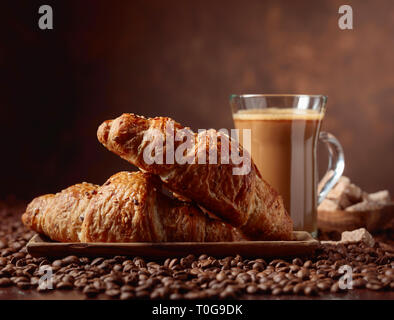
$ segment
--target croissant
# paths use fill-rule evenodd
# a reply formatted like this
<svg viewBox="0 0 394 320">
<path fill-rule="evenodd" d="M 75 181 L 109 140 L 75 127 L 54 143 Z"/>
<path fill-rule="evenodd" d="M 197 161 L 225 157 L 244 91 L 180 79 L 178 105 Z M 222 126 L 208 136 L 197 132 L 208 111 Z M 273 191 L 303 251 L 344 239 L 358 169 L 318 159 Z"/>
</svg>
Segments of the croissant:
<svg viewBox="0 0 394 320">
<path fill-rule="evenodd" d="M 293 223 L 284 206 L 282 198 L 261 176 L 255 164 L 251 160 L 249 173 L 241 175 L 233 175 L 233 169 L 239 166 L 231 161 L 227 164 L 219 162 L 218 164 L 198 163 L 197 159 L 202 158 L 208 159 L 211 152 L 217 152 L 217 159 L 221 159 L 221 144 L 229 140 L 228 136 L 214 130 L 210 130 L 205 133 L 191 133 L 195 146 L 184 151 L 185 158 L 194 159 L 194 163 L 177 164 L 177 162 L 169 163 L 165 161 L 170 151 L 167 147 L 167 140 L 168 128 L 173 128 L 174 135 L 185 128 L 169 118 L 159 117 L 149 119 L 132 114 L 124 114 L 113 120 L 108 120 L 101 124 L 97 132 L 98 139 L 105 147 L 142 170 L 159 176 L 169 189 L 183 198 L 190 199 L 212 212 L 225 221 L 238 228 L 251 239 L 262 240 L 291 240 Z M 148 164 L 145 159 L 147 153 L 162 156 L 164 162 L 156 161 Z M 166 147 L 159 149 L 158 155 L 150 150 L 151 144 L 159 143 L 160 138 Z M 184 142 L 174 139 L 173 146 L 175 151 Z M 238 153 L 242 154 L 246 153 L 241 146 L 236 146 Z M 229 143 L 229 152 L 233 149 L 235 144 Z M 211 139 L 218 143 L 209 143 Z"/>
<path fill-rule="evenodd" d="M 55 195 L 44 195 L 33 200 L 28 206 L 22 217 L 23 223 L 30 228 L 49 237 L 53 240 L 64 242 L 169 242 L 178 241 L 203 242 L 244 240 L 243 235 L 233 227 L 219 220 L 210 218 L 194 205 L 170 198 L 161 192 L 162 184 L 157 178 L 150 174 L 139 172 L 120 172 L 109 178 L 101 187 L 85 183 L 70 187 Z"/>
<path fill-rule="evenodd" d="M 33 199 L 27 207 L 26 211 L 22 216 L 22 222 L 28 227 L 41 234 L 47 235 L 54 240 L 64 242 L 79 242 L 79 234 L 80 236 L 83 220 L 83 215 L 88 207 L 93 196 L 97 193 L 98 185 L 87 183 L 82 183 L 71 186 L 56 194 L 47 194 Z"/>
</svg>

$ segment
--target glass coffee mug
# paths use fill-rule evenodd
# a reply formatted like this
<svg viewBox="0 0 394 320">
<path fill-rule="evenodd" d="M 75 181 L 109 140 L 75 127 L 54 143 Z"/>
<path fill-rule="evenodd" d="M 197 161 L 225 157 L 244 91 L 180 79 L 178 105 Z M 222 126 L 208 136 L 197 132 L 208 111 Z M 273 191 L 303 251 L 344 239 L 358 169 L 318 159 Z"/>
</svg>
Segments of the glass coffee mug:
<svg viewBox="0 0 394 320">
<path fill-rule="evenodd" d="M 249 151 L 263 178 L 268 182 L 282 195 L 286 208 L 290 214 L 294 224 L 294 230 L 301 230 L 310 232 L 313 236 L 317 237 L 317 207 L 340 178 L 344 169 L 344 154 L 341 145 L 334 136 L 326 132 L 320 132 L 321 123 L 325 113 L 327 97 L 322 95 L 279 95 L 259 94 L 257 95 L 231 95 L 230 100 L 235 127 L 239 130 L 239 141 L 243 141 L 242 129 L 251 129 L 251 147 Z M 317 189 L 318 175 L 316 150 L 318 140 L 323 141 L 329 149 L 329 163 L 328 170 L 319 185 L 319 193 Z"/>
</svg>

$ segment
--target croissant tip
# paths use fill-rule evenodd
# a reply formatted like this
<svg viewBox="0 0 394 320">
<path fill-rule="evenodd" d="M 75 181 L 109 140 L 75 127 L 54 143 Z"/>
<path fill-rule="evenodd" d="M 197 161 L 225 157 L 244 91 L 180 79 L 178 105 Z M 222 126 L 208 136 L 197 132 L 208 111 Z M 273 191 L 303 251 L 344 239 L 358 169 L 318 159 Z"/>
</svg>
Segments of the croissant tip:
<svg viewBox="0 0 394 320">
<path fill-rule="evenodd" d="M 103 144 L 107 144 L 106 143 L 108 140 L 109 132 L 111 127 L 112 121 L 113 120 L 106 120 L 108 121 L 104 121 L 99 127 L 97 131 L 97 137 L 99 141 Z"/>
<path fill-rule="evenodd" d="M 23 213 L 21 218 L 22 222 L 25 226 L 29 225 L 28 220 L 29 220 L 29 216 L 26 211 L 25 213 Z"/>
</svg>

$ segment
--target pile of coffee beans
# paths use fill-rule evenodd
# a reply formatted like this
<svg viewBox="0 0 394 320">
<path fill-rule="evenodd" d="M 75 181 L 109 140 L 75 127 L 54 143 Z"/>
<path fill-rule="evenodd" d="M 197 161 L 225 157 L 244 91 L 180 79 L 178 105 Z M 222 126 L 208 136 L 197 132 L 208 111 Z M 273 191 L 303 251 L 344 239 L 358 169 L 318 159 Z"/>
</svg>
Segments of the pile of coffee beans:
<svg viewBox="0 0 394 320">
<path fill-rule="evenodd" d="M 61 259 L 35 258 L 26 252 L 26 243 L 35 234 L 20 223 L 20 215 L 6 215 L 2 214 L 0 228 L 0 287 L 15 286 L 21 289 L 33 289 L 39 292 L 50 291 L 49 287 L 40 285 L 40 279 L 50 267 L 53 274 L 52 283 L 54 290 L 78 290 L 88 297 L 96 297 L 101 294 L 118 299 L 200 299 L 209 298 L 228 299 L 241 298 L 247 295 L 305 295 L 310 296 L 348 291 L 340 283 L 341 274 L 340 266 L 347 265 L 352 268 L 353 288 L 365 288 L 371 290 L 394 290 L 394 255 L 384 250 L 377 244 L 372 248 L 362 243 L 346 244 L 323 244 L 313 257 L 282 260 L 246 259 L 238 255 L 219 259 L 205 255 L 197 257 L 192 255 L 161 261 L 148 261 L 138 257 L 115 256 L 111 258 L 98 257 L 94 258 L 70 256 Z"/>
</svg>

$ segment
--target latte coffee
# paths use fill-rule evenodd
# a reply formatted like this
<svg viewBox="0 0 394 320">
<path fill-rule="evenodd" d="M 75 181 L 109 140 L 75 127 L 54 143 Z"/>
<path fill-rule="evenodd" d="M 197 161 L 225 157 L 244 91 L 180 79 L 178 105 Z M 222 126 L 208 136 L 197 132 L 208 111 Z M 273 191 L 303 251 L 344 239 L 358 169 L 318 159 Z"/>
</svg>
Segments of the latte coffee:
<svg viewBox="0 0 394 320">
<path fill-rule="evenodd" d="M 240 110 L 233 114 L 236 129 L 251 129 L 251 155 L 263 178 L 268 182 L 282 195 L 286 208 L 291 215 L 295 230 L 302 230 L 313 232 L 317 229 L 316 213 L 317 203 L 317 185 L 318 175 L 316 165 L 316 149 L 321 123 L 324 113 L 316 110 L 267 108 L 263 109 L 252 109 Z M 240 130 L 240 141 L 243 141 L 242 130 Z"/>
</svg>

